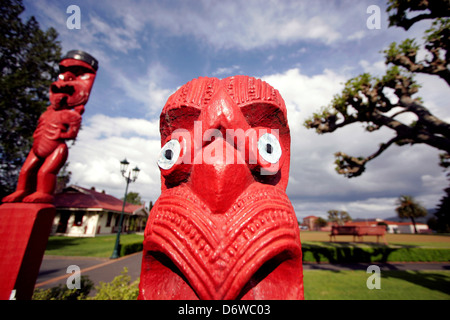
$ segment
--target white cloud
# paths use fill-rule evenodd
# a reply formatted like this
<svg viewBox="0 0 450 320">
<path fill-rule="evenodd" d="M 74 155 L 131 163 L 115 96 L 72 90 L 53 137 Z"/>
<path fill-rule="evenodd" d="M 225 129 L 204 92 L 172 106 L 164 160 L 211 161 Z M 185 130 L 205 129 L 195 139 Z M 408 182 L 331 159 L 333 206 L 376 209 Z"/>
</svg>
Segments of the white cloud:
<svg viewBox="0 0 450 320">
<path fill-rule="evenodd" d="M 130 167 L 138 166 L 141 170 L 138 180 L 130 186 L 130 190 L 138 190 L 142 198 L 147 202 L 156 200 L 160 192 L 159 170 L 156 165 L 157 157 L 160 148 L 159 125 L 158 120 L 150 121 L 142 119 L 120 118 L 115 118 L 99 114 L 84 122 L 75 144 L 69 148 L 69 169 L 72 173 L 71 183 L 83 186 L 88 188 L 93 186 L 117 197 L 123 197 L 125 182 L 119 171 L 119 162 L 126 157 L 130 163 Z"/>
<path fill-rule="evenodd" d="M 160 83 L 164 82 L 164 79 L 170 77 L 170 74 L 165 67 L 158 63 L 154 63 L 148 67 L 146 74 L 137 78 L 132 74 L 120 71 L 117 71 L 114 79 L 116 87 L 124 91 L 127 97 L 143 104 L 146 108 L 148 114 L 153 114 L 159 112 L 161 110 L 169 96 L 173 93 L 173 90 L 160 87 Z"/>
<path fill-rule="evenodd" d="M 343 39 L 341 31 L 349 27 L 355 38 L 361 37 L 361 28 L 365 27 L 366 11 L 367 4 L 360 4 L 344 7 L 333 2 L 323 1 L 308 2 L 292 1 L 239 1 L 215 1 L 177 2 L 177 6 L 170 6 L 162 2 L 137 1 L 133 4 L 121 2 L 111 2 L 112 8 L 119 19 L 135 29 L 142 29 L 150 24 L 158 30 L 176 36 L 192 36 L 216 49 L 225 49 L 234 48 L 247 50 L 264 47 L 271 47 L 282 44 L 289 44 L 302 40 L 313 40 L 320 43 L 331 44 Z"/>
<path fill-rule="evenodd" d="M 359 40 L 363 39 L 366 35 L 366 32 L 363 30 L 359 30 L 348 36 L 347 35 L 347 40 Z"/>
<path fill-rule="evenodd" d="M 385 74 L 387 67 L 384 60 L 380 60 L 373 63 L 368 62 L 370 61 L 364 60 L 360 60 L 359 64 L 363 69 L 363 71 L 372 75 L 375 76 L 379 77 Z"/>
<path fill-rule="evenodd" d="M 83 125 L 83 136 L 89 136 L 89 138 L 101 139 L 107 137 L 136 136 L 150 139 L 159 138 L 159 125 L 158 121 L 150 121 L 143 119 L 133 119 L 122 117 L 117 117 L 113 118 L 102 114 L 97 114 L 90 118 L 87 123 Z"/>
<path fill-rule="evenodd" d="M 340 92 L 346 79 L 345 75 L 337 74 L 330 70 L 326 70 L 321 74 L 310 76 L 305 75 L 301 73 L 300 69 L 294 68 L 287 71 L 281 74 L 263 76 L 263 79 L 279 91 L 285 101 L 288 112 L 288 119 L 291 130 L 294 134 L 303 128 L 302 124 L 305 120 L 322 107 L 329 105 L 334 95 Z"/>
<path fill-rule="evenodd" d="M 416 74 L 415 78 L 417 82 L 421 87 L 416 95 L 422 98 L 425 106 L 436 116 L 445 121 L 450 122 L 450 110 L 449 106 L 450 96 L 450 92 L 449 87 L 446 82 L 439 77 L 425 74 Z"/>
<path fill-rule="evenodd" d="M 126 27 L 120 27 L 116 25 L 109 23 L 105 21 L 97 15 L 91 14 L 89 19 L 84 27 L 86 30 L 90 30 L 90 32 L 95 38 L 98 43 L 106 44 L 112 49 L 126 54 L 129 50 L 140 48 L 140 45 L 137 39 L 136 31 L 131 28 Z"/>
<path fill-rule="evenodd" d="M 234 74 L 239 73 L 240 68 L 238 65 L 234 65 L 230 67 L 221 67 L 219 68 L 211 74 L 215 77 L 220 77 Z"/>
</svg>

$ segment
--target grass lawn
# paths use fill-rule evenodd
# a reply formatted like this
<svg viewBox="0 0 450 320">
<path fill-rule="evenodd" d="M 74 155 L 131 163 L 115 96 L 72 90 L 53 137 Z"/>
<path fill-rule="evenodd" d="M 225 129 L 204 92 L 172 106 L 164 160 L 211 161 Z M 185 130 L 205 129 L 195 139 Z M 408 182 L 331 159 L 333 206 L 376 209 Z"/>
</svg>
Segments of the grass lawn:
<svg viewBox="0 0 450 320">
<path fill-rule="evenodd" d="M 304 270 L 305 299 L 312 300 L 450 300 L 450 271 L 381 271 L 381 289 L 367 289 L 366 280 L 372 275 L 360 270 L 352 271 Z M 116 235 L 110 235 L 91 238 L 79 238 L 55 236 L 50 237 L 45 254 L 50 255 L 75 256 L 111 257 L 116 239 Z M 387 235 L 389 248 L 403 248 L 417 250 L 421 248 L 436 248 L 431 250 L 450 249 L 450 236 L 434 235 Z M 376 239 L 364 238 L 364 243 L 353 243 L 352 238 L 346 239 L 338 238 L 337 242 L 329 243 L 328 232 L 301 232 L 302 243 L 317 246 L 352 248 L 364 247 L 377 248 Z M 132 243 L 143 241 L 143 236 L 134 234 L 121 234 L 121 244 Z M 380 243 L 379 247 L 387 248 Z"/>
<path fill-rule="evenodd" d="M 450 300 L 450 271 L 381 271 L 380 289 L 368 289 L 366 283 L 371 274 L 361 270 L 353 271 L 304 270 L 304 282 L 305 300 Z"/>
<path fill-rule="evenodd" d="M 90 238 L 75 237 L 53 236 L 49 237 L 47 247 L 45 253 L 47 255 L 74 256 L 109 257 L 112 255 L 114 248 L 116 239 L 116 235 L 109 235 L 107 236 L 101 236 Z M 120 239 L 120 244 L 132 243 L 140 241 L 142 242 L 144 238 L 143 235 L 131 234 L 121 234 Z"/>
<path fill-rule="evenodd" d="M 387 246 L 384 242 L 376 243 L 376 236 L 365 236 L 361 242 L 357 241 L 353 241 L 353 236 L 337 236 L 336 241 L 330 242 L 328 232 L 313 232 L 303 231 L 300 235 L 302 245 L 304 262 L 313 262 L 345 263 L 364 262 L 445 262 L 450 261 L 450 235 L 404 234 L 386 234 Z"/>
<path fill-rule="evenodd" d="M 422 247 L 445 248 L 450 248 L 450 235 L 434 234 L 386 234 L 386 240 L 389 246 L 401 246 Z M 317 242 L 329 242 L 329 232 L 301 231 L 300 236 L 302 243 Z M 353 236 L 336 236 L 336 243 L 346 243 L 353 242 Z M 364 236 L 363 243 L 372 244 L 376 243 L 376 236 Z M 380 243 L 383 243 L 380 237 Z"/>
</svg>

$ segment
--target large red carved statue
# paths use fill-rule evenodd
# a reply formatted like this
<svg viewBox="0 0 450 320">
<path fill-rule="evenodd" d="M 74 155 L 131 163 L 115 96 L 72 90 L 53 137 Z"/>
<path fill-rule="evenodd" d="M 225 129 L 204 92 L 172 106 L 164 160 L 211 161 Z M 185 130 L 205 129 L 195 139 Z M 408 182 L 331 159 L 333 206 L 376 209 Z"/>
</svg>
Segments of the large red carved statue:
<svg viewBox="0 0 450 320">
<path fill-rule="evenodd" d="M 160 126 L 162 148 L 158 162 L 161 171 L 162 193 L 151 212 L 145 232 L 139 299 L 303 299 L 303 276 L 301 246 L 297 221 L 293 208 L 285 192 L 288 182 L 290 159 L 290 137 L 285 104 L 278 91 L 261 80 L 246 76 L 235 76 L 221 80 L 214 78 L 197 78 L 184 85 L 169 98 L 161 113 Z"/>
<path fill-rule="evenodd" d="M 50 105 L 39 119 L 37 127 L 33 135 L 34 141 L 28 156 L 22 167 L 15 192 L 3 198 L 2 202 L 52 203 L 57 174 L 68 158 L 68 149 L 65 141 L 76 138 L 80 128 L 84 106 L 87 102 L 93 85 L 98 67 L 97 60 L 85 52 L 77 50 L 72 50 L 60 61 L 60 73 L 57 81 L 53 82 L 50 88 Z"/>
</svg>

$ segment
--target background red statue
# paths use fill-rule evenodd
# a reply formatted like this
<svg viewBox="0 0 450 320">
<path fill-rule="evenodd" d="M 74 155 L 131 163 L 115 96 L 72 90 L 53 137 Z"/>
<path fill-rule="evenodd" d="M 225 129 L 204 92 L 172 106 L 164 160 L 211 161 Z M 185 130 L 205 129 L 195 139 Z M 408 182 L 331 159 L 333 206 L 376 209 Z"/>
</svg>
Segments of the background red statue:
<svg viewBox="0 0 450 320">
<path fill-rule="evenodd" d="M 201 78 L 192 80 L 183 86 L 169 98 L 161 113 L 160 121 L 161 143 L 162 147 L 158 162 L 161 171 L 162 193 L 151 212 L 145 232 L 139 299 L 303 299 L 303 275 L 301 247 L 298 224 L 294 210 L 285 192 L 288 182 L 290 159 L 290 137 L 285 104 L 278 91 L 261 80 L 246 76 L 235 76 L 221 80 L 214 78 Z"/>
<path fill-rule="evenodd" d="M 3 198 L 3 202 L 52 203 L 56 182 L 56 176 L 68 158 L 68 149 L 65 140 L 75 139 L 80 128 L 84 106 L 87 102 L 93 85 L 98 67 L 97 60 L 85 52 L 77 50 L 72 50 L 60 61 L 60 73 L 57 81 L 53 82 L 50 88 L 50 105 L 40 118 L 36 129 L 33 135 L 34 140 L 32 148 L 22 167 L 15 192 Z"/>
<path fill-rule="evenodd" d="M 75 139 L 80 128 L 84 106 L 88 100 L 98 67 L 97 59 L 82 51 L 75 50 L 69 51 L 60 63 L 60 73 L 57 80 L 50 85 L 50 105 L 39 119 L 37 127 L 33 135 L 34 140 L 32 148 L 23 165 L 20 173 L 17 187 L 15 192 L 2 199 L 4 203 L 0 205 L 0 238 L 2 242 L 0 249 L 0 300 L 4 300 L 14 298 L 18 300 L 30 300 L 32 295 L 56 211 L 52 203 L 56 180 L 56 176 L 67 159 L 68 151 L 65 140 Z"/>
</svg>

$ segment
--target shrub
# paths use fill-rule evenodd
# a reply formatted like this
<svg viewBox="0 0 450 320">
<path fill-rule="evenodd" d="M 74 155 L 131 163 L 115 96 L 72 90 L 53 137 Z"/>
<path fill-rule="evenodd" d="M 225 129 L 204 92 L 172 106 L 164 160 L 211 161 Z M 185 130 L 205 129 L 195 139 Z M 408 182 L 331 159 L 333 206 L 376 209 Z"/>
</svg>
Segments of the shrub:
<svg viewBox="0 0 450 320">
<path fill-rule="evenodd" d="M 131 283 L 131 276 L 128 275 L 128 269 L 125 267 L 119 276 L 116 277 L 109 283 L 100 282 L 100 285 L 95 287 L 97 291 L 96 295 L 92 297 L 87 297 L 94 286 L 94 283 L 86 276 L 81 276 L 80 282 L 81 284 L 81 289 L 68 289 L 66 285 L 59 284 L 59 286 L 48 289 L 35 289 L 32 299 L 35 300 L 137 300 L 138 292 L 139 279 Z"/>
<path fill-rule="evenodd" d="M 113 281 L 109 283 L 100 282 L 100 286 L 96 286 L 97 294 L 93 297 L 89 300 L 136 300 L 138 296 L 138 291 L 139 279 L 131 283 L 131 276 L 128 275 L 128 269 L 125 267 L 121 274 L 113 279 Z"/>
<path fill-rule="evenodd" d="M 94 283 L 86 276 L 81 276 L 80 280 L 81 288 L 79 289 L 70 289 L 65 285 L 60 284 L 59 286 L 48 289 L 35 289 L 34 294 L 33 292 L 32 300 L 85 300 L 93 287 Z"/>
</svg>

